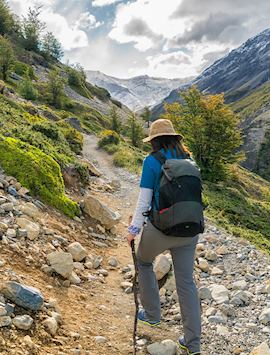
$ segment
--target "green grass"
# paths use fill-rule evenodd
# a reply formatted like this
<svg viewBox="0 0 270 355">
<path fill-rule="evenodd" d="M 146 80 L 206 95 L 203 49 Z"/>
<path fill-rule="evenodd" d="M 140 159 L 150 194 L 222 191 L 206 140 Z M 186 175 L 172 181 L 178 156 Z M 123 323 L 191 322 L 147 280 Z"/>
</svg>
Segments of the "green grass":
<svg viewBox="0 0 270 355">
<path fill-rule="evenodd" d="M 205 182 L 204 187 L 204 197 L 208 204 L 206 211 L 206 215 L 218 225 L 224 228 L 229 232 L 237 236 L 247 239 L 261 249 L 270 254 L 270 225 L 269 221 L 270 215 L 270 183 L 255 174 L 251 173 L 245 169 L 237 166 L 233 170 L 232 174 L 227 181 L 216 184 Z"/>
</svg>

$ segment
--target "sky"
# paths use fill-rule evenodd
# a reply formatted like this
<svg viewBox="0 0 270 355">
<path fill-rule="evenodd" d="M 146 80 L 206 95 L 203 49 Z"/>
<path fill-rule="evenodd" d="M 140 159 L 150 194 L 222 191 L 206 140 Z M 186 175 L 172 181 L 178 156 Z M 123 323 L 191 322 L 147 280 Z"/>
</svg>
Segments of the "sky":
<svg viewBox="0 0 270 355">
<path fill-rule="evenodd" d="M 87 70 L 98 70 L 108 75 L 125 78 L 142 75 L 171 78 L 183 78 L 198 75 L 216 60 L 220 58 L 249 38 L 270 27 L 270 0 L 127 0 L 8 0 L 10 7 L 18 16 L 25 16 L 29 7 L 42 6 L 41 18 L 62 44 L 65 54 L 63 62 L 79 63 Z"/>
</svg>

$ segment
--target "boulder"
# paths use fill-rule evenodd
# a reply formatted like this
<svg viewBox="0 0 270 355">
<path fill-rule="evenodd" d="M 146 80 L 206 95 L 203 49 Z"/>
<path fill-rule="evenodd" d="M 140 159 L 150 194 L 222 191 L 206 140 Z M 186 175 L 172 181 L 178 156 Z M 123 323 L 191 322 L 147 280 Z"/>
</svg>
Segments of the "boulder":
<svg viewBox="0 0 270 355">
<path fill-rule="evenodd" d="M 156 258 L 154 265 L 154 271 L 158 280 L 160 280 L 170 271 L 171 267 L 171 261 L 166 255 L 162 254 Z"/>
<path fill-rule="evenodd" d="M 85 248 L 78 242 L 72 242 L 68 247 L 68 251 L 72 256 L 74 261 L 80 262 L 81 261 L 87 256 L 87 252 Z"/>
<path fill-rule="evenodd" d="M 270 349 L 267 343 L 265 342 L 263 342 L 263 343 L 256 347 L 251 351 L 250 355 L 270 355 Z"/>
<path fill-rule="evenodd" d="M 86 164 L 88 168 L 90 175 L 100 177 L 101 175 L 101 173 L 92 162 L 87 159 L 83 159 L 82 162 Z"/>
<path fill-rule="evenodd" d="M 42 307 L 44 300 L 43 296 L 39 290 L 35 288 L 18 283 L 13 281 L 9 281 L 4 284 L 0 287 L 0 291 L 5 297 L 13 302 L 17 305 L 29 310 L 38 311 Z"/>
<path fill-rule="evenodd" d="M 40 215 L 40 212 L 37 206 L 30 202 L 26 203 L 27 204 L 22 205 L 20 209 L 23 214 L 33 218 L 35 219 L 36 218 Z"/>
<path fill-rule="evenodd" d="M 91 217 L 99 221 L 105 228 L 110 229 L 116 225 L 119 221 L 121 217 L 119 213 L 113 211 L 95 197 L 88 194 L 84 201 L 84 209 L 86 214 L 87 214 Z"/>
<path fill-rule="evenodd" d="M 70 253 L 62 252 L 53 252 L 49 254 L 48 253 L 47 258 L 51 266 L 55 272 L 66 278 L 70 277 L 72 273 L 74 268 L 72 255 Z"/>
<path fill-rule="evenodd" d="M 22 316 L 17 316 L 13 319 L 13 323 L 16 327 L 17 328 L 23 330 L 29 330 L 31 327 L 33 323 L 33 318 L 31 316 L 27 315 L 20 315 Z"/>
<path fill-rule="evenodd" d="M 24 217 L 20 217 L 17 219 L 17 223 L 21 229 L 23 229 L 27 231 L 27 236 L 30 240 L 34 240 L 39 236 L 40 230 L 40 225 L 31 221 Z"/>
<path fill-rule="evenodd" d="M 149 354 L 154 355 L 175 355 L 177 351 L 177 345 L 171 340 L 165 340 L 159 343 L 160 342 L 157 342 L 152 344 L 146 347 Z"/>
<path fill-rule="evenodd" d="M 225 286 L 217 284 L 214 284 L 210 286 L 211 294 L 213 299 L 219 304 L 225 303 L 229 301 L 229 293 L 228 289 Z"/>
</svg>

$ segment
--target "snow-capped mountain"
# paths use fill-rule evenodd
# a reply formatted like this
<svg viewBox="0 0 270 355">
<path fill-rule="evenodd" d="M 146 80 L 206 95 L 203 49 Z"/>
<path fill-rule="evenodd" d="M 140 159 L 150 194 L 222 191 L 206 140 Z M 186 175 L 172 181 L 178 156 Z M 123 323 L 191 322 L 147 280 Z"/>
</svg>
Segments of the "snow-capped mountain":
<svg viewBox="0 0 270 355">
<path fill-rule="evenodd" d="M 109 76 L 98 71 L 87 71 L 87 78 L 89 82 L 98 86 L 106 89 L 110 92 L 111 96 L 124 104 L 134 111 L 138 111 L 147 106 L 152 107 L 165 98 L 173 89 L 177 88 L 181 85 L 190 81 L 190 78 L 184 79 L 170 79 L 149 77 L 148 75 L 134 77 L 129 79 L 121 79 Z"/>
<path fill-rule="evenodd" d="M 238 48 L 233 50 L 227 55 L 217 61 L 209 67 L 200 75 L 188 84 L 196 84 L 200 90 L 212 93 L 216 93 L 225 92 L 226 102 L 233 102 L 247 95 L 262 84 L 270 80 L 270 29 L 268 29 L 249 39 Z M 164 102 L 173 102 L 179 100 L 179 90 L 184 88 L 180 87 L 171 92 Z M 153 108 L 153 116 L 156 117 L 162 112 L 163 104 L 162 103 Z"/>
</svg>

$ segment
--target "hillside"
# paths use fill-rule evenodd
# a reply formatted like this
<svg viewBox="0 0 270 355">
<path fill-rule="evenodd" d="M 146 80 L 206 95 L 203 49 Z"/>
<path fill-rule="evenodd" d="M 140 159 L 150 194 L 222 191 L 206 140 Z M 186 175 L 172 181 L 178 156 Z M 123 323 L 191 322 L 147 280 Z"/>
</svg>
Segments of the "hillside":
<svg viewBox="0 0 270 355">
<path fill-rule="evenodd" d="M 97 71 L 91 71 L 87 70 L 87 77 L 90 82 L 106 89 L 110 92 L 111 96 L 122 102 L 132 110 L 138 111 L 147 106 L 151 107 L 162 100 L 174 89 L 185 83 L 190 81 L 191 78 L 181 79 L 170 79 L 149 77 L 148 75 L 134 77 L 127 79 L 121 79 L 109 76 Z"/>
</svg>

